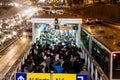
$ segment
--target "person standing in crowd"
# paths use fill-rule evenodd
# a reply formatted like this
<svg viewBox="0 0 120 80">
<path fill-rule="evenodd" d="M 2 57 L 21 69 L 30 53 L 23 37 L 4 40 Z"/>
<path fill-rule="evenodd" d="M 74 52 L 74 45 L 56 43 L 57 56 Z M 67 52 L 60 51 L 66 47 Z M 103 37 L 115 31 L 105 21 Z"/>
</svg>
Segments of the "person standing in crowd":
<svg viewBox="0 0 120 80">
<path fill-rule="evenodd" d="M 47 54 L 46 63 L 47 66 L 46 66 L 48 70 L 47 70 L 49 73 L 50 69 L 50 65 L 51 61 L 50 54 Z"/>
<path fill-rule="evenodd" d="M 78 58 L 74 61 L 73 65 L 74 71 L 75 73 L 79 73 L 81 70 L 82 63 L 80 59 Z"/>
<path fill-rule="evenodd" d="M 28 67 L 26 65 L 23 70 L 23 72 L 27 72 L 26 73 L 28 72 Z"/>
<path fill-rule="evenodd" d="M 90 80 L 90 75 L 86 68 L 87 68 L 86 65 L 83 65 L 82 69 L 84 70 L 80 71 L 80 74 L 86 74 L 88 76 L 88 80 Z"/>
<path fill-rule="evenodd" d="M 45 59 L 43 59 L 42 63 L 39 65 L 43 66 L 42 71 L 43 72 L 45 73 L 46 63 Z"/>
<path fill-rule="evenodd" d="M 53 62 L 55 63 L 51 65 L 55 68 L 54 69 L 59 73 L 62 73 L 63 69 L 61 65 L 60 64 L 59 60 L 55 61 L 57 62 Z"/>
</svg>

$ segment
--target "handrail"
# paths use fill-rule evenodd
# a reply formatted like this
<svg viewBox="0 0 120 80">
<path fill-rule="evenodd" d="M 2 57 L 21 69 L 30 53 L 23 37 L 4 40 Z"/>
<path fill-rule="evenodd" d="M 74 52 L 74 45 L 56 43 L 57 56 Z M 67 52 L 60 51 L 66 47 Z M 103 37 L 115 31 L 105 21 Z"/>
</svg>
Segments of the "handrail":
<svg viewBox="0 0 120 80">
<path fill-rule="evenodd" d="M 81 45 L 83 49 L 87 52 L 86 54 L 87 54 L 91 61 L 93 61 L 93 65 L 96 66 L 98 66 L 98 69 L 97 67 L 99 74 L 100 72 L 100 75 L 106 80 L 110 80 L 108 78 L 101 68 L 100 66 L 99 68 L 99 65 L 96 61 L 92 56 L 91 54 L 90 56 L 90 52 L 88 52 L 88 50 L 82 45 Z"/>
</svg>

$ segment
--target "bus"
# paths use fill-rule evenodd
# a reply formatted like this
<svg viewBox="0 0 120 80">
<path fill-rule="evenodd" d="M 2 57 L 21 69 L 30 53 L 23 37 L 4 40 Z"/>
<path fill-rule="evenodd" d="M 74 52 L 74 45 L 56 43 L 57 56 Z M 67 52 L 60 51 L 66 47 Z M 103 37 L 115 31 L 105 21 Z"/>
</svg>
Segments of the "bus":
<svg viewBox="0 0 120 80">
<path fill-rule="evenodd" d="M 114 28 L 115 27 L 110 27 L 98 24 L 96 25 L 90 25 L 82 24 L 81 33 L 81 42 L 83 45 L 81 46 L 85 47 L 85 48 L 97 63 L 101 69 L 108 78 L 110 80 L 120 80 L 120 32 L 119 30 Z M 94 77 L 93 80 L 95 80 Z"/>
</svg>

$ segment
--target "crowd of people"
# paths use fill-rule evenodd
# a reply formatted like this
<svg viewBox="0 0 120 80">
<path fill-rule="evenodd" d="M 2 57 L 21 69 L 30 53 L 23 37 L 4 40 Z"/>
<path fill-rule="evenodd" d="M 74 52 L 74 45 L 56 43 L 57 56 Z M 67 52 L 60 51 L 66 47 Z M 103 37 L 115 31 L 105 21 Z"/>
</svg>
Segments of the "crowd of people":
<svg viewBox="0 0 120 80">
<path fill-rule="evenodd" d="M 55 45 L 54 46 L 54 49 L 52 49 L 53 46 L 51 45 L 47 42 L 45 45 L 45 46 L 40 45 L 42 44 L 38 44 L 34 43 L 31 48 L 29 52 L 29 54 L 26 60 L 25 59 L 25 63 L 21 66 L 21 71 L 24 72 L 39 72 L 39 73 L 43 72 L 45 73 L 53 71 L 59 73 L 79 73 L 82 69 L 83 64 L 84 66 L 84 59 L 81 58 L 82 52 L 81 54 L 81 49 L 66 42 L 62 43 L 57 43 L 59 44 Z"/>
<path fill-rule="evenodd" d="M 80 73 L 83 69 L 83 68 L 85 69 L 84 65 L 85 61 L 82 56 L 82 52 L 80 48 L 77 47 L 72 38 L 70 41 L 69 37 L 70 39 L 69 35 L 64 35 L 60 35 L 57 33 L 55 33 L 59 35 L 57 35 L 53 35 L 53 30 L 51 33 L 50 31 L 52 30 L 48 30 L 44 32 L 43 31 L 43 35 L 42 33 L 39 39 L 37 37 L 36 42 L 37 43 L 34 43 L 31 47 L 30 51 L 29 52 L 29 56 L 28 54 L 27 59 L 25 59 L 24 63 L 21 67 L 21 72 L 25 72 L 40 73 L 52 73 L 50 72 L 59 73 Z M 57 38 L 57 40 L 52 40 L 50 39 L 54 39 L 51 37 L 53 37 L 56 36 Z M 64 37 L 62 36 L 69 36 L 65 38 L 67 39 L 65 40 L 63 40 L 61 39 Z M 59 42 L 58 40 L 61 40 L 63 41 Z"/>
</svg>

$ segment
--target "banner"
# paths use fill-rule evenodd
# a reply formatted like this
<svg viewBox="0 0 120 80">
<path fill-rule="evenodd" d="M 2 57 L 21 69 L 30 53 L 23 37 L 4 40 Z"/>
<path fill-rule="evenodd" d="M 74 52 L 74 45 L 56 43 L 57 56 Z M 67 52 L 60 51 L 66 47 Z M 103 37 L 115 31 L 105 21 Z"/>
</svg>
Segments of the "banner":
<svg viewBox="0 0 120 80">
<path fill-rule="evenodd" d="M 85 74 L 69 74 L 65 73 L 67 74 L 61 73 L 62 74 L 56 73 L 51 74 L 49 73 L 16 73 L 15 78 L 15 80 L 88 80 L 88 76 Z"/>
<path fill-rule="evenodd" d="M 53 74 L 53 80 L 76 80 L 76 74 Z"/>
<path fill-rule="evenodd" d="M 55 25 L 55 30 L 78 30 L 78 26 L 63 26 Z"/>
<path fill-rule="evenodd" d="M 50 80 L 50 74 L 44 73 L 27 73 L 27 80 Z"/>
</svg>

